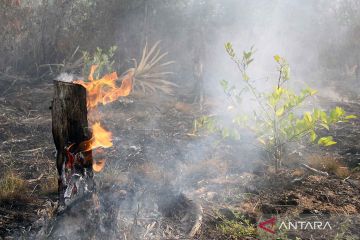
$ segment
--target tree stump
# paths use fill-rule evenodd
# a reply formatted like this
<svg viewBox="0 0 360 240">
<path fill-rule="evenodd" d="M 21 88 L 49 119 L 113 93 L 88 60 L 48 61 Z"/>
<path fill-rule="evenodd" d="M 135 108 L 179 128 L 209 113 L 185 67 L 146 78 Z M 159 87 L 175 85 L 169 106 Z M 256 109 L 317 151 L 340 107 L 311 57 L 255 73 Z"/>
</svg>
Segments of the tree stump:
<svg viewBox="0 0 360 240">
<path fill-rule="evenodd" d="M 58 174 L 58 190 L 60 203 L 64 203 L 64 194 L 68 184 L 67 180 L 64 178 L 65 170 L 65 165 L 69 159 L 69 151 L 74 155 L 82 151 L 79 146 L 79 144 L 91 138 L 91 133 L 88 127 L 87 109 L 86 94 L 86 90 L 83 86 L 69 82 L 54 81 L 54 96 L 51 109 L 52 115 L 52 133 L 57 152 L 56 162 Z M 84 171 L 92 177 L 92 160 L 91 151 L 88 151 L 80 156 L 87 160 L 81 163 L 82 166 L 76 166 L 78 172 L 84 175 Z"/>
</svg>

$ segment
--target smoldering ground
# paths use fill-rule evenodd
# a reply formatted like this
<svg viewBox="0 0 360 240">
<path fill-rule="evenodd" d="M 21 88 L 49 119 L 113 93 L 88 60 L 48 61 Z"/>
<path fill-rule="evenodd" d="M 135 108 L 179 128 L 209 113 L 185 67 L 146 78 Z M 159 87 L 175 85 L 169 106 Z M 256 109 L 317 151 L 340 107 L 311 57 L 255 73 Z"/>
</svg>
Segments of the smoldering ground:
<svg viewBox="0 0 360 240">
<path fill-rule="evenodd" d="M 96 208 L 92 197 L 76 203 L 63 215 L 51 216 L 46 227 L 37 235 L 39 228 L 29 234 L 24 230 L 25 236 L 64 236 L 71 239 L 87 236 L 114 238 L 130 236 L 140 238 L 181 236 L 189 229 L 181 221 L 188 211 L 180 212 L 174 222 L 170 223 L 161 207 L 169 199 L 181 199 L 182 194 L 195 201 L 200 198 L 208 218 L 211 207 L 226 207 L 249 201 L 242 193 L 259 194 L 260 188 L 263 196 L 267 196 L 265 188 L 267 178 L 258 185 L 248 184 L 251 172 L 263 172 L 263 151 L 252 144 L 254 136 L 242 134 L 241 144 L 224 140 L 218 136 L 192 137 L 194 120 L 205 114 L 216 114 L 227 107 L 219 81 L 223 79 L 236 82 L 241 76 L 225 52 L 224 43 L 230 41 L 239 53 L 253 46 L 256 50 L 249 74 L 263 90 L 271 88 L 278 75 L 273 56 L 279 54 L 287 59 L 291 68 L 291 79 L 289 83 L 296 88 L 307 84 L 320 90 L 319 94 L 334 100 L 359 101 L 359 59 L 360 49 L 358 45 L 359 7 L 357 1 L 234 1 L 175 1 L 154 0 L 149 1 L 111 1 L 106 3 L 99 1 L 75 1 L 71 3 L 49 2 L 35 6 L 32 1 L 21 2 L 20 6 L 12 6 L 10 11 L 21 14 L 6 14 L 1 9 L 2 28 L 9 30 L 2 33 L 1 60 L 1 100 L 4 123 L 4 134 L 0 139 L 9 142 L 1 145 L 3 166 L 10 166 L 9 161 L 15 155 L 26 165 L 34 156 L 21 157 L 25 154 L 11 151 L 22 147 L 23 142 L 9 141 L 24 135 L 36 150 L 37 141 L 41 142 L 40 147 L 46 148 L 46 155 L 35 164 L 31 179 L 36 179 L 44 170 L 44 164 L 51 165 L 50 116 L 47 108 L 52 97 L 52 89 L 48 86 L 61 69 L 56 65 L 49 64 L 62 63 L 66 72 L 80 72 L 71 66 L 72 56 L 77 47 L 93 52 L 97 45 L 105 49 L 113 45 L 120 46 L 116 56 L 119 73 L 131 64 L 131 58 L 138 57 L 145 42 L 153 43 L 161 39 L 161 48 L 169 53 L 167 58 L 176 62 L 168 67 L 173 74 L 168 78 L 178 85 L 173 96 L 131 96 L 101 109 L 103 122 L 114 134 L 114 147 L 106 150 L 107 164 L 104 171 L 96 176 L 100 206 Z M 195 96 L 194 64 L 199 58 L 203 67 L 203 84 L 205 93 L 204 110 L 200 110 L 194 102 Z M 247 210 L 247 218 L 254 220 L 253 209 L 260 207 L 271 212 L 278 210 L 267 206 L 255 197 L 251 206 L 241 206 L 241 210 Z M 350 132 L 343 142 L 338 152 L 349 152 L 356 163 L 357 148 L 349 146 L 350 139 L 357 139 Z M 1 231 L 2 234 L 19 236 L 21 226 L 16 226 L 12 229 Z M 343 183 L 348 195 L 354 194 L 347 183 Z M 251 102 L 244 102 L 250 112 L 255 105 Z M 317 190 L 322 191 L 331 180 L 322 180 L 324 185 Z M 202 232 L 210 232 L 212 224 L 203 227 Z M 31 186 L 32 195 L 38 194 L 37 189 Z M 35 21 L 25 21 L 29 15 Z M 17 21 L 21 24 L 21 29 L 17 31 Z M 353 206 L 358 207 L 355 200 L 351 200 Z M 312 199 L 312 192 L 305 196 Z M 36 117 L 45 118 L 38 122 Z"/>
</svg>

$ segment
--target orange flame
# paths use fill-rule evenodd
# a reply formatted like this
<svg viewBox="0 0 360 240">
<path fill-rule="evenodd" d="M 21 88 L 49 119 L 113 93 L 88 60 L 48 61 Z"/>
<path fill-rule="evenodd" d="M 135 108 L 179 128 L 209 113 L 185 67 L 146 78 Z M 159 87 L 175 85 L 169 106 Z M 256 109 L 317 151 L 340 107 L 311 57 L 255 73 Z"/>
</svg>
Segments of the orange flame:
<svg viewBox="0 0 360 240">
<path fill-rule="evenodd" d="M 104 129 L 98 121 L 97 123 L 93 124 L 92 128 L 93 132 L 93 138 L 91 145 L 92 145 L 92 149 L 98 148 L 99 147 L 108 148 L 113 146 L 112 139 L 112 133 Z"/>
<path fill-rule="evenodd" d="M 92 164 L 93 171 L 98 172 L 100 172 L 104 167 L 106 162 L 105 159 L 100 159 L 102 160 L 99 160 L 93 163 L 93 166 Z"/>
<path fill-rule="evenodd" d="M 101 126 L 100 122 L 96 122 L 96 123 L 92 125 L 92 138 L 88 140 L 84 141 L 79 144 L 79 148 L 81 152 L 86 152 L 100 147 L 107 148 L 111 147 L 113 146 L 112 139 L 112 133 L 106 130 Z"/>
<path fill-rule="evenodd" d="M 117 85 L 118 76 L 116 72 L 104 75 L 101 79 L 94 79 L 93 75 L 96 70 L 98 66 L 96 65 L 92 65 L 90 71 L 88 78 L 89 82 L 85 82 L 82 80 L 78 80 L 74 82 L 77 83 L 85 87 L 87 91 L 87 106 L 89 110 L 95 107 L 100 104 L 104 105 L 112 102 L 116 100 L 120 97 L 128 96 L 132 90 L 134 71 L 129 71 L 123 78 L 119 88 Z"/>
<path fill-rule="evenodd" d="M 94 74 L 98 66 L 96 65 L 92 65 L 90 71 L 88 78 L 89 82 L 85 82 L 82 80 L 73 81 L 76 83 L 81 85 L 86 88 L 87 94 L 87 107 L 89 110 L 95 108 L 100 104 L 104 105 L 112 102 L 116 100 L 120 97 L 128 96 L 132 90 L 133 86 L 133 82 L 134 72 L 129 70 L 126 75 L 122 79 L 120 87 L 117 85 L 118 76 L 116 72 L 104 75 L 101 79 L 94 79 Z M 99 148 L 108 148 L 113 146 L 112 139 L 112 133 L 106 130 L 101 126 L 100 122 L 97 122 L 92 125 L 92 138 L 79 144 L 79 148 L 84 152 L 92 150 Z M 105 165 L 105 159 L 101 159 L 93 163 L 93 170 L 97 172 L 101 171 Z"/>
</svg>

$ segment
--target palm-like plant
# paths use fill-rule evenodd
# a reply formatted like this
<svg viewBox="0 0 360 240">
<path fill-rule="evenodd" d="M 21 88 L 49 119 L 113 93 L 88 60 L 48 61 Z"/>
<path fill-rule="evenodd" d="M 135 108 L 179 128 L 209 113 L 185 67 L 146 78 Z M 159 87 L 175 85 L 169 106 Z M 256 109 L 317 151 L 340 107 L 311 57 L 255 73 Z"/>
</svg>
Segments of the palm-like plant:
<svg viewBox="0 0 360 240">
<path fill-rule="evenodd" d="M 149 49 L 147 43 L 142 52 L 142 56 L 139 63 L 134 59 L 133 59 L 135 66 L 126 71 L 124 75 L 129 73 L 133 73 L 133 88 L 140 89 L 145 92 L 148 91 L 153 92 L 160 91 L 170 95 L 173 94 L 174 89 L 177 85 L 165 79 L 169 75 L 173 73 L 163 70 L 164 67 L 174 63 L 174 61 L 161 62 L 168 53 L 161 53 L 161 49 L 159 47 L 159 42 L 157 42 Z"/>
</svg>

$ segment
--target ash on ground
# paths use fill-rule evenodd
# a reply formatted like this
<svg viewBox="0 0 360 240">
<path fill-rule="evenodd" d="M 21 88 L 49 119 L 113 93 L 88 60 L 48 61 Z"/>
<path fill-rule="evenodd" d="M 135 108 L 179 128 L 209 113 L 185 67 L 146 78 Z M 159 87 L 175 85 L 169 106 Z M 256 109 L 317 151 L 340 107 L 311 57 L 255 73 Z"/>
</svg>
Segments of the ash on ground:
<svg viewBox="0 0 360 240">
<path fill-rule="evenodd" d="M 202 210 L 200 205 L 181 192 L 175 191 L 169 186 L 145 186 L 132 183 L 130 184 L 110 184 L 101 186 L 99 190 L 95 193 L 89 193 L 76 200 L 54 218 L 49 221 L 46 225 L 36 236 L 37 239 L 185 239 L 193 236 L 200 227 L 202 216 Z"/>
</svg>

